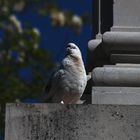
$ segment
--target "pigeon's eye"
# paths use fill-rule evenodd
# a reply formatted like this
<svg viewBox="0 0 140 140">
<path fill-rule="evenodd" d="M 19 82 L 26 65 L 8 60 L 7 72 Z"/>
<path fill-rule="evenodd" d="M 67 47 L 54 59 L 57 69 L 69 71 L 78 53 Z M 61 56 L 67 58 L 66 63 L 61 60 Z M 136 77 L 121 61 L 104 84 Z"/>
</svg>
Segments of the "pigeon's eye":
<svg viewBox="0 0 140 140">
<path fill-rule="evenodd" d="M 76 49 L 76 47 L 75 46 L 71 46 L 71 49 Z"/>
<path fill-rule="evenodd" d="M 76 49 L 76 46 L 72 44 L 68 44 L 67 47 L 68 48 L 72 49 Z"/>
</svg>

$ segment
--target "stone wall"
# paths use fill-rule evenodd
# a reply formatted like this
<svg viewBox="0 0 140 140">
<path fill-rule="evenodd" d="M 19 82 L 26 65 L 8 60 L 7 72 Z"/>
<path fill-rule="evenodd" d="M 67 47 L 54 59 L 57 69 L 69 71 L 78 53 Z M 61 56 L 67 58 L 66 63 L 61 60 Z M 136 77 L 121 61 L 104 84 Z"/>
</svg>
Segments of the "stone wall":
<svg viewBox="0 0 140 140">
<path fill-rule="evenodd" d="M 5 140 L 140 140 L 140 112 L 139 105 L 135 106 L 131 105 L 124 106 L 126 105 L 92 105 L 94 104 L 86 105 L 73 105 L 51 104 L 7 104 L 6 111 L 6 127 Z"/>
</svg>

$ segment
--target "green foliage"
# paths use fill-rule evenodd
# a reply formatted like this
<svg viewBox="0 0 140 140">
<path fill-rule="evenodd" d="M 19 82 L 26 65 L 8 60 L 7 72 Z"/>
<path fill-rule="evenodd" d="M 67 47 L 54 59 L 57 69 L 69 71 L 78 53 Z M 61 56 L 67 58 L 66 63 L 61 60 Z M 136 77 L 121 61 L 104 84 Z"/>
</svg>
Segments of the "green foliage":
<svg viewBox="0 0 140 140">
<path fill-rule="evenodd" d="M 26 99 L 29 98 L 33 98 L 40 97 L 43 92 L 43 88 L 45 84 L 45 80 L 47 79 L 48 75 L 47 75 L 49 70 L 51 69 L 53 65 L 50 53 L 45 49 L 39 47 L 40 37 L 40 33 L 38 29 L 37 28 L 29 27 L 22 27 L 20 22 L 13 13 L 15 4 L 19 3 L 17 2 L 22 2 L 21 0 L 17 1 L 18 0 L 0 0 L 0 4 L 2 8 L 0 10 L 0 31 L 2 31 L 4 35 L 4 36 L 0 38 L 0 129 L 4 129 L 4 120 L 5 104 L 8 102 L 16 102 L 20 101 L 21 102 Z M 24 69 L 28 68 L 29 66 L 33 77 L 26 79 L 19 74 L 22 69 Z"/>
<path fill-rule="evenodd" d="M 7 33 L 2 42 L 0 45 L 0 109 L 1 107 L 0 114 L 0 123 L 4 123 L 3 122 L 4 112 L 4 106 L 6 102 L 15 102 L 16 100 L 20 100 L 21 102 L 25 99 L 30 98 L 40 97 L 40 96 L 43 91 L 43 86 L 45 85 L 45 81 L 47 78 L 47 73 L 52 67 L 52 63 L 51 56 L 48 51 L 42 48 L 38 47 L 39 43 L 39 37 L 41 36 L 36 36 L 32 31 L 32 29 L 23 29 L 23 33 L 21 34 L 7 31 Z M 26 69 L 27 67 L 31 67 L 32 75 L 32 77 L 27 80 L 20 76 L 19 71 L 23 69 Z M 0 127 L 4 125 L 0 124 Z"/>
</svg>

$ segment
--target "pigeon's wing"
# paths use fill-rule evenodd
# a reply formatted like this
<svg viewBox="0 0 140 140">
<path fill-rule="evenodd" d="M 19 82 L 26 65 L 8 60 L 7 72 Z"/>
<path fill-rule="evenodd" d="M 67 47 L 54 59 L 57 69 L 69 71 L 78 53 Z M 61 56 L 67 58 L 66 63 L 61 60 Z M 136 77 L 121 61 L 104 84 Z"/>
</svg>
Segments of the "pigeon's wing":
<svg viewBox="0 0 140 140">
<path fill-rule="evenodd" d="M 45 94 L 46 93 L 49 93 L 50 89 L 51 89 L 53 76 L 55 73 L 56 72 L 53 72 L 50 77 L 49 77 L 44 89 Z"/>
<path fill-rule="evenodd" d="M 53 70 L 49 77 L 48 78 L 48 79 L 45 86 L 44 91 L 46 93 L 48 93 L 50 90 L 52 85 L 52 81 L 54 78 L 55 73 L 60 70 L 58 69 L 61 69 L 61 65 L 57 65 Z"/>
<path fill-rule="evenodd" d="M 60 69 L 59 69 L 52 74 L 48 81 L 46 86 L 45 87 L 45 92 L 47 95 L 47 99 L 45 100 L 49 100 L 54 96 L 55 92 L 49 92 L 52 90 L 56 91 L 54 90 L 57 89 L 57 85 L 58 87 L 61 83 L 61 81 L 65 73 L 65 72 L 64 68 L 63 70 L 61 66 Z"/>
</svg>

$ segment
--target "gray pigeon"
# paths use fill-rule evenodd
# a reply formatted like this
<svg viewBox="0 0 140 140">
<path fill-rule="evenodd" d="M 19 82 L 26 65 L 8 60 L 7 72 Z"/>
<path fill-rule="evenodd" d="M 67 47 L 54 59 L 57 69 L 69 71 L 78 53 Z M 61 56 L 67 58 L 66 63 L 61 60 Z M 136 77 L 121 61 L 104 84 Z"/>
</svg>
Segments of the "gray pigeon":
<svg viewBox="0 0 140 140">
<path fill-rule="evenodd" d="M 85 89 L 87 82 L 87 78 L 85 69 L 80 50 L 74 43 L 69 43 L 67 46 L 67 53 L 66 57 L 62 60 L 60 67 L 54 72 L 45 88 L 45 92 L 47 95 L 47 97 L 46 102 L 51 103 L 55 103 L 74 104 L 81 104 L 82 102 L 80 99 Z"/>
</svg>

